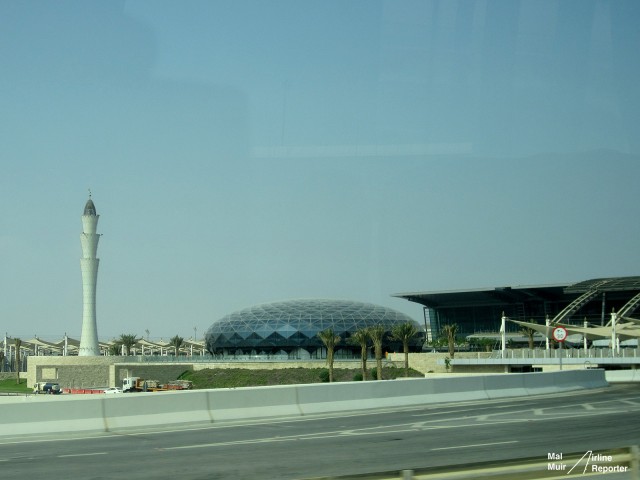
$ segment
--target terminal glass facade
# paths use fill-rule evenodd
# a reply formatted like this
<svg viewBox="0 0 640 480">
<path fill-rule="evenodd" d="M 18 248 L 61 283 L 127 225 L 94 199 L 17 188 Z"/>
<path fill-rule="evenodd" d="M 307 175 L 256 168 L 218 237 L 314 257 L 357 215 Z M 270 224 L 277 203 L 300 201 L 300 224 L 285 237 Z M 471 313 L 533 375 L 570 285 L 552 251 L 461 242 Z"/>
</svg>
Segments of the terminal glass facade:
<svg viewBox="0 0 640 480">
<path fill-rule="evenodd" d="M 486 333 L 495 333 L 499 331 L 503 312 L 506 317 L 514 320 L 544 324 L 548 317 L 552 322 L 558 315 L 575 302 L 588 295 L 584 302 L 579 302 L 576 307 L 560 322 L 582 326 L 586 320 L 591 326 L 604 326 L 610 319 L 612 310 L 618 312 L 626 306 L 630 306 L 640 293 L 640 277 L 618 277 L 614 278 L 594 279 L 573 284 L 509 287 L 473 290 L 398 294 L 394 295 L 423 305 L 425 309 L 425 324 L 429 340 L 439 338 L 443 325 L 458 324 L 458 337 L 462 339 L 470 335 Z M 517 332 L 522 328 L 514 323 L 506 322 L 506 332 Z"/>
</svg>

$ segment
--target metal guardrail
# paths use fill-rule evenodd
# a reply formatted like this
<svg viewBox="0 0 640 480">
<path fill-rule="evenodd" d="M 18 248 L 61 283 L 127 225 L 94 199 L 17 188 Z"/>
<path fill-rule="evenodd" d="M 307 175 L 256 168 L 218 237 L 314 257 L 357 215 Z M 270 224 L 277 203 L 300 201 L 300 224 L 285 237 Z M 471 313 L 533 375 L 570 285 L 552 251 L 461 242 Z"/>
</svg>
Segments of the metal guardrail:
<svg viewBox="0 0 640 480">
<path fill-rule="evenodd" d="M 623 358 L 640 360 L 640 348 L 621 348 L 619 352 L 608 348 L 592 348 L 587 350 L 575 348 L 569 349 L 523 349 L 507 349 L 503 358 L 501 350 L 493 350 L 488 357 L 485 352 L 478 352 L 478 359 L 559 359 L 561 355 L 563 359 L 579 359 L 590 360 Z M 159 355 L 132 355 L 119 357 L 123 362 L 132 363 L 213 363 L 272 362 L 317 362 L 322 363 L 326 362 L 326 358 L 292 358 L 285 355 L 243 355 L 229 356 L 195 355 L 191 356 Z M 334 361 L 360 363 L 360 355 L 349 357 L 334 357 Z M 375 357 L 369 357 L 367 361 L 374 361 Z M 388 358 L 382 360 L 388 362 Z M 465 360 L 470 359 L 466 356 Z"/>
<path fill-rule="evenodd" d="M 292 358 L 282 355 L 262 355 L 214 356 L 209 355 L 201 356 L 172 356 L 148 355 L 140 356 L 130 356 L 122 357 L 124 362 L 153 363 L 235 363 L 258 362 L 270 363 L 271 362 L 289 362 L 293 363 L 302 361 L 307 362 L 311 362 L 326 363 L 326 358 Z M 346 358 L 334 357 L 334 361 L 360 363 L 360 356 Z"/>
<path fill-rule="evenodd" d="M 559 358 L 595 359 L 610 358 L 636 358 L 640 359 L 640 350 L 637 348 L 622 348 L 618 351 L 610 348 L 592 348 L 587 350 L 574 348 L 571 349 L 565 348 L 563 349 L 532 349 L 507 349 L 503 358 L 501 350 L 493 350 L 489 358 L 496 359 L 500 359 L 504 358 L 509 359 L 532 358 L 532 359 Z"/>
</svg>

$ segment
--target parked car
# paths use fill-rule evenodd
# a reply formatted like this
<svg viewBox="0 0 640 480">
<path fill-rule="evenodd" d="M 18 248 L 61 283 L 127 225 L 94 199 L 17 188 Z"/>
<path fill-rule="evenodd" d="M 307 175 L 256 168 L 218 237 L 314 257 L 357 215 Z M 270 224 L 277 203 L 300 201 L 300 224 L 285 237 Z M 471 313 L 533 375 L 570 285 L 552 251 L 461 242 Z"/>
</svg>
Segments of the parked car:
<svg viewBox="0 0 640 480">
<path fill-rule="evenodd" d="M 122 389 L 115 387 L 111 387 L 104 390 L 105 395 L 106 394 L 118 394 L 122 393 Z"/>
</svg>

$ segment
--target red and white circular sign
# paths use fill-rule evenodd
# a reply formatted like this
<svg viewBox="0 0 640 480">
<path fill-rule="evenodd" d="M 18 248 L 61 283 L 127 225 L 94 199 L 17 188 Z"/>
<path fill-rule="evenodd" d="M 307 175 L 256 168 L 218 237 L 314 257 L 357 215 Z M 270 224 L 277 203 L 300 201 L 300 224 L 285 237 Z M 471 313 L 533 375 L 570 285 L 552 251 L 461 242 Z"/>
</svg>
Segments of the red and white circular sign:
<svg viewBox="0 0 640 480">
<path fill-rule="evenodd" d="M 568 334 L 566 328 L 562 327 L 557 327 L 553 329 L 552 335 L 554 340 L 558 342 L 562 342 L 567 338 Z"/>
</svg>

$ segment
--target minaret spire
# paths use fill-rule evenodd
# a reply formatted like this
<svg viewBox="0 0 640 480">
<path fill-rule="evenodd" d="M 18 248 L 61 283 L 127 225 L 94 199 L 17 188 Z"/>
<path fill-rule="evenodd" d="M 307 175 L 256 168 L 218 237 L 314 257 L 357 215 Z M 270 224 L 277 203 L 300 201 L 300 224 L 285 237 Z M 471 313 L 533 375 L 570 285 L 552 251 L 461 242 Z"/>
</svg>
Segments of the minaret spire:
<svg viewBox="0 0 640 480">
<path fill-rule="evenodd" d="M 81 266 L 83 293 L 83 318 L 81 339 L 78 356 L 100 356 L 97 331 L 96 310 L 96 290 L 99 261 L 96 255 L 100 234 L 97 233 L 97 225 L 99 217 L 91 197 L 91 193 L 89 189 L 89 198 L 86 203 L 82 217 L 83 231 L 81 235 L 81 243 L 83 255 L 80 261 Z"/>
</svg>

